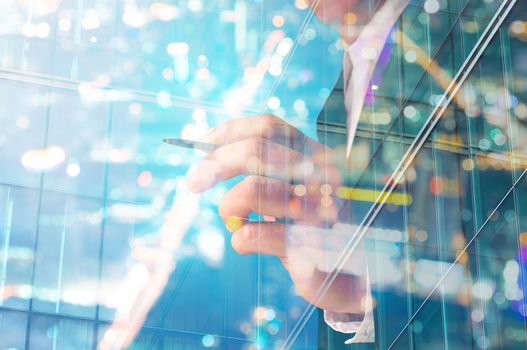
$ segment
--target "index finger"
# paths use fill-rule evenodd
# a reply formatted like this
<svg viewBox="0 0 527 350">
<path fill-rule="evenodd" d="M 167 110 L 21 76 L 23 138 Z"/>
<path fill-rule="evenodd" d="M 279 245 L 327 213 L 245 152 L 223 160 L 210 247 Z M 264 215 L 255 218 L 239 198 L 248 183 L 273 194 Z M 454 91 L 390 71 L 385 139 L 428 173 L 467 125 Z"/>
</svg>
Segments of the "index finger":
<svg viewBox="0 0 527 350">
<path fill-rule="evenodd" d="M 204 137 L 202 141 L 214 144 L 227 144 L 232 143 L 253 137 L 263 137 L 298 151 L 309 151 L 313 153 L 318 153 L 325 150 L 325 146 L 308 137 L 291 125 L 287 123 L 278 117 L 268 114 L 239 118 L 228 121 L 215 128 Z"/>
</svg>

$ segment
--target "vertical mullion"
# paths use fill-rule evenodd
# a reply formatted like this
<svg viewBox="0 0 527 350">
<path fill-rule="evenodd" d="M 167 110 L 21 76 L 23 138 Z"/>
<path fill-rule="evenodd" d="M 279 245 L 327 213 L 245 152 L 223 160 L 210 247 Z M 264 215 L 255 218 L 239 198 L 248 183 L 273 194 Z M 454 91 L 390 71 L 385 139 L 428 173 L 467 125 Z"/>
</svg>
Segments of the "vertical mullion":
<svg viewBox="0 0 527 350">
<path fill-rule="evenodd" d="M 470 174 L 471 178 L 472 202 L 473 229 L 472 236 L 478 231 L 478 226 L 482 219 L 480 216 L 480 208 L 481 198 L 478 190 L 479 180 L 477 175 L 476 162 L 476 152 L 473 148 L 474 143 L 474 133 L 475 131 L 473 126 L 472 117 L 466 114 L 467 123 L 468 145 L 469 158 L 471 161 L 471 167 Z M 478 242 L 476 238 L 473 243 L 474 245 L 474 256 L 475 276 L 473 273 L 471 278 L 475 277 L 479 279 L 480 273 L 478 251 Z M 472 321 L 472 330 L 473 334 L 472 343 L 480 335 L 485 333 L 484 326 L 483 324 Z M 471 302 L 472 307 L 476 307 L 483 311 L 483 306 L 480 299 L 478 303 L 471 299 L 472 303 Z M 479 65 L 473 69 L 472 77 L 474 77 L 480 69 Z M 465 98 L 468 106 L 468 98 L 465 94 Z"/>
<path fill-rule="evenodd" d="M 403 206 L 403 224 L 402 235 L 403 233 L 402 245 L 404 249 L 405 265 L 404 263 L 405 273 L 405 283 L 407 310 L 407 318 L 410 319 L 414 309 L 412 293 L 412 264 L 411 260 L 412 254 L 412 250 L 410 246 L 409 231 L 409 206 Z M 401 45 L 397 45 L 398 70 L 399 80 L 399 91 L 404 91 L 404 51 Z M 400 118 L 398 134 L 399 140 L 399 144 L 401 155 L 404 154 L 405 148 L 405 139 L 403 133 L 403 120 L 401 116 Z M 400 30 L 397 34 L 399 37 L 398 41 L 403 43 L 402 38 L 404 31 L 404 22 L 401 17 L 399 20 Z M 414 349 L 415 343 L 413 332 L 408 332 L 409 349 Z M 398 110 L 402 110 L 403 106 L 404 98 L 403 94 L 397 95 Z M 404 193 L 408 194 L 409 190 L 407 181 L 403 181 L 403 187 Z"/>
<path fill-rule="evenodd" d="M 440 263 L 441 275 L 442 277 L 445 272 L 443 270 L 445 265 L 441 263 L 448 262 L 445 255 L 446 248 L 443 243 L 443 239 L 446 233 L 443 223 L 446 217 L 444 211 L 445 204 L 440 194 L 436 194 L 434 195 L 436 214 L 436 220 L 437 224 L 436 228 L 437 238 L 437 247 L 438 259 Z M 441 283 L 439 287 L 440 293 L 441 313 L 443 332 L 443 341 L 444 349 L 448 349 L 448 339 L 446 310 L 443 284 Z M 432 142 L 433 176 L 437 179 L 443 179 L 443 174 L 439 152 L 434 146 L 435 140 Z"/>
<path fill-rule="evenodd" d="M 38 243 L 40 231 L 40 226 L 39 222 L 42 211 L 45 173 L 41 170 L 40 174 L 38 190 L 37 208 L 35 224 L 35 235 L 32 250 L 35 257 L 33 260 L 30 282 L 31 292 L 27 313 L 27 318 L 24 349 L 29 350 L 30 334 L 31 330 L 32 314 L 33 307 L 37 260 L 36 258 L 39 244 Z M 50 85 L 47 90 L 47 102 L 42 144 L 44 150 L 48 145 L 51 110 L 51 96 L 53 92 L 53 88 Z M 57 32 L 57 28 L 55 28 L 52 52 L 52 66 L 54 66 L 56 55 L 57 39 L 58 37 Z"/>
<path fill-rule="evenodd" d="M 442 218 L 444 218 L 444 214 L 442 210 L 443 204 L 439 194 L 435 194 L 434 197 L 435 206 L 436 224 L 435 228 L 437 236 L 437 255 L 439 262 L 443 262 L 444 258 L 442 240 L 443 227 L 442 222 Z M 431 141 L 432 169 L 433 175 L 436 179 L 441 177 L 441 171 L 436 147 L 434 147 L 437 135 L 435 131 L 430 137 Z M 444 291 L 442 283 L 439 288 L 441 294 L 440 296 L 441 324 L 443 331 L 443 344 L 445 344 L 447 339 L 446 332 L 445 306 Z M 426 32 L 427 53 L 428 57 L 432 57 L 432 40 L 430 15 L 427 15 Z M 428 84 L 430 91 L 430 96 L 434 94 L 433 87 L 433 79 L 431 74 L 427 74 Z M 441 270 L 443 269 L 443 265 L 441 263 L 440 265 Z M 441 275 L 443 275 L 443 271 L 441 271 Z"/>
<path fill-rule="evenodd" d="M 58 270 L 57 283 L 56 288 L 58 297 L 55 303 L 55 313 L 59 315 L 60 309 L 60 303 L 62 295 L 63 270 L 64 262 L 65 247 L 66 235 L 67 210 L 68 206 L 67 203 L 65 203 L 63 220 L 63 224 L 61 236 L 59 255 L 59 263 Z"/>
<path fill-rule="evenodd" d="M 98 269 L 97 274 L 98 282 L 98 296 L 100 294 L 103 275 L 104 247 L 105 234 L 107 222 L 108 190 L 108 181 L 110 164 L 107 159 L 104 164 L 103 175 L 103 189 L 101 201 L 101 219 L 99 241 Z M 98 346 L 99 330 L 101 324 L 100 317 L 100 296 L 95 308 L 95 315 L 93 327 L 93 342 L 92 346 L 93 350 L 97 350 Z M 106 139 L 110 145 L 111 144 L 113 119 L 113 112 L 114 104 L 110 102 L 108 108 L 108 117 L 106 131 Z M 115 7 L 114 33 L 118 33 L 118 27 L 120 22 L 120 18 L 119 14 L 121 9 L 120 2 L 116 0 Z M 79 7 L 83 6 L 83 0 L 77 0 Z M 81 35 L 76 30 L 76 37 Z"/>
<path fill-rule="evenodd" d="M 11 187 L 8 187 L 7 192 L 6 204 L 5 223 L 5 227 L 3 240 L 2 259 L 2 267 L 0 279 L 0 306 L 3 306 L 5 287 L 7 276 L 8 253 L 9 249 L 10 241 L 12 226 L 13 204 L 13 199 L 11 199 Z"/>
<path fill-rule="evenodd" d="M 517 128 L 512 127 L 512 119 L 510 111 L 511 108 L 509 96 L 514 96 L 514 78 L 512 77 L 513 67 L 512 69 L 510 38 L 507 30 L 501 29 L 500 32 L 500 44 L 501 56 L 503 67 L 504 84 L 507 95 L 506 102 L 506 112 L 508 129 L 508 133 L 510 137 L 510 151 L 512 175 L 514 208 L 517 239 L 518 260 L 521 261 L 521 244 L 519 236 L 521 232 L 521 223 L 519 218 L 521 209 L 521 205 L 519 203 L 519 190 L 517 186 L 517 181 L 519 181 L 521 176 L 516 168 L 516 164 L 519 164 L 516 158 L 515 146 L 518 141 L 518 137 Z M 521 271 L 519 275 L 522 292 L 525 291 L 525 282 L 524 275 L 525 265 L 520 263 L 519 266 Z M 523 315 L 524 332 L 527 334 L 527 318 Z"/>
<path fill-rule="evenodd" d="M 108 192 L 109 163 L 108 159 L 105 163 L 103 173 L 103 190 L 101 204 L 101 220 L 100 227 L 98 265 L 99 263 L 97 274 L 98 282 L 98 296 L 100 294 L 103 275 L 104 242 L 107 222 Z M 93 350 L 96 350 L 99 336 L 100 316 L 100 295 L 96 304 L 95 313 L 93 337 Z M 106 140 L 111 141 L 113 117 L 113 103 L 110 103 L 108 113 Z"/>
</svg>

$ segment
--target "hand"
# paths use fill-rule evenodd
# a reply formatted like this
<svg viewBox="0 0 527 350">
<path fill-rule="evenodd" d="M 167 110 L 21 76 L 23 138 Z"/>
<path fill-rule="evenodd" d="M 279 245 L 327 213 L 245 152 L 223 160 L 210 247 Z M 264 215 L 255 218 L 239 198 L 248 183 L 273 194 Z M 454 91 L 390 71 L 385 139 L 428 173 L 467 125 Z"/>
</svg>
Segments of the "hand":
<svg viewBox="0 0 527 350">
<path fill-rule="evenodd" d="M 222 145 L 199 163 L 189 175 L 188 186 L 192 192 L 202 192 L 211 188 L 221 181 L 240 175 L 246 176 L 224 196 L 219 205 L 219 212 L 229 230 L 233 233 L 230 243 L 239 254 L 267 254 L 279 257 L 290 274 L 298 293 L 309 302 L 328 311 L 362 314 L 363 310 L 361 300 L 365 292 L 364 278 L 350 275 L 339 274 L 327 293 L 319 301 L 315 296 L 327 275 L 312 259 L 314 249 L 321 253 L 326 238 L 317 231 L 306 229 L 305 239 L 297 234 L 291 239 L 291 231 L 298 232 L 300 227 L 328 228 L 337 223 L 339 206 L 334 194 L 341 183 L 340 171 L 334 164 L 334 154 L 331 149 L 309 138 L 279 118 L 271 115 L 261 115 L 253 117 L 232 120 L 211 131 L 202 141 Z M 287 219 L 288 224 L 272 221 L 250 222 L 246 219 L 250 213 L 256 213 L 268 218 Z"/>
</svg>

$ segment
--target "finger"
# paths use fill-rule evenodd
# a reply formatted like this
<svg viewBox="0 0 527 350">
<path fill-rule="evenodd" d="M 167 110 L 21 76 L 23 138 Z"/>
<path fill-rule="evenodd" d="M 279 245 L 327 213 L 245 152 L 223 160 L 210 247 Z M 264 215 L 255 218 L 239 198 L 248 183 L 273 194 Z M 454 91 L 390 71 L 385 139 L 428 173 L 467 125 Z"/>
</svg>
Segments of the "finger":
<svg viewBox="0 0 527 350">
<path fill-rule="evenodd" d="M 236 142 L 251 137 L 261 137 L 266 138 L 299 151 L 314 153 L 320 153 L 327 148 L 327 147 L 306 136 L 300 131 L 276 116 L 267 114 L 235 119 L 226 122 L 212 130 L 204 137 L 203 141 L 215 144 L 224 144 Z"/>
<path fill-rule="evenodd" d="M 317 225 L 331 223 L 335 221 L 337 216 L 337 211 L 334 205 L 326 205 L 319 194 L 313 194 L 307 193 L 300 197 L 294 193 L 294 186 L 279 180 L 252 175 L 244 179 L 230 190 L 221 201 L 219 205 L 219 210 L 220 214 L 227 224 L 228 228 L 231 229 L 230 224 L 234 218 L 246 218 L 251 212 L 263 215 L 272 216 L 278 218 L 288 218 L 294 220 L 299 223 Z"/>
<path fill-rule="evenodd" d="M 253 254 L 261 254 L 272 255 L 280 257 L 284 257 L 286 253 L 286 232 L 287 226 L 279 223 L 274 223 L 254 222 L 246 224 L 234 233 L 231 238 L 231 244 L 234 250 L 240 254 L 244 255 Z"/>
<path fill-rule="evenodd" d="M 275 143 L 265 138 L 252 137 L 219 148 L 210 154 L 189 174 L 188 183 L 189 188 L 195 192 L 201 192 L 209 189 L 219 182 L 243 174 L 249 174 L 262 175 L 290 181 L 319 185 L 328 184 L 335 186 L 340 185 L 340 175 L 338 169 L 333 165 L 317 157 L 311 158 L 290 148 Z"/>
<path fill-rule="evenodd" d="M 288 210 L 287 203 L 291 197 L 290 190 L 290 185 L 282 181 L 274 179 L 252 175 L 245 178 L 228 191 L 219 204 L 219 212 L 223 219 L 227 221 L 232 217 L 239 218 L 246 218 L 252 212 L 284 219 Z"/>
<path fill-rule="evenodd" d="M 318 292 L 325 287 L 328 282 L 328 274 L 313 268 L 310 272 L 306 273 L 308 262 L 303 260 L 293 262 L 290 258 L 282 259 L 284 265 L 288 271 L 299 294 L 309 302 L 325 310 L 344 313 L 348 313 L 360 315 L 364 313 L 365 309 L 365 305 L 363 297 L 366 293 L 366 284 L 363 276 L 355 276 L 342 274 L 338 274 L 331 283 L 331 287 L 327 289 L 323 295 Z"/>
<path fill-rule="evenodd" d="M 318 265 L 317 260 L 326 260 L 325 257 L 328 253 L 334 254 L 334 252 L 328 251 L 325 242 L 328 238 L 328 230 L 306 225 L 287 225 L 282 223 L 262 222 L 248 222 L 234 232 L 231 239 L 232 247 L 240 254 L 262 254 L 273 255 L 291 260 L 295 256 L 299 256 L 310 261 L 314 266 Z"/>
<path fill-rule="evenodd" d="M 242 174 L 257 174 L 280 178 L 286 180 L 292 179 L 294 170 L 298 167 L 297 164 L 308 162 L 304 155 L 294 150 L 279 144 L 273 143 L 266 139 L 256 137 L 252 137 L 244 140 L 228 144 L 219 148 L 207 156 L 203 161 L 199 163 L 195 169 L 190 175 L 188 181 L 189 188 L 195 192 L 201 192 L 209 189 L 219 182 Z"/>
<path fill-rule="evenodd" d="M 364 310 L 364 304 L 360 297 L 365 295 L 365 285 L 362 278 L 343 274 L 338 274 L 332 284 L 332 288 L 327 291 L 323 298 L 319 298 L 317 292 L 326 282 L 327 274 L 317 269 L 309 254 L 292 254 L 288 247 L 291 243 L 288 236 L 291 226 L 277 223 L 253 223 L 246 224 L 232 235 L 231 244 L 234 250 L 241 255 L 258 254 L 270 255 L 279 257 L 290 274 L 295 284 L 297 291 L 307 300 L 327 310 L 361 314 Z M 308 236 L 315 234 L 318 236 L 318 230 L 314 232 L 305 231 Z M 350 296 L 358 296 L 355 302 L 350 302 Z"/>
</svg>

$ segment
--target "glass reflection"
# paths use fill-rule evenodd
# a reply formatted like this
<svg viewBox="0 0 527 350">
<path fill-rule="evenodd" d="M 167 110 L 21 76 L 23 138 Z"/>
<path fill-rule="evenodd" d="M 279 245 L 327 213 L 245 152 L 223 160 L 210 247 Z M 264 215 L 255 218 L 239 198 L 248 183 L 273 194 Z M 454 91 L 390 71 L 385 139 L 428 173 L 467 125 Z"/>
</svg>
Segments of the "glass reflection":
<svg viewBox="0 0 527 350">
<path fill-rule="evenodd" d="M 339 28 L 309 0 L 257 1 L 83 1 L 63 0 L 25 1 L 7 0 L 0 3 L 0 119 L 4 126 L 0 134 L 0 348 L 12 349 L 162 349 L 166 348 L 269 349 L 340 349 L 351 336 L 333 330 L 323 312 L 308 303 L 333 311 L 344 306 L 359 314 L 370 312 L 377 349 L 467 348 L 510 349 L 525 347 L 525 167 L 525 62 L 526 6 L 519 0 L 484 49 L 478 43 L 496 22 L 495 15 L 514 0 L 410 0 L 383 41 L 370 41 L 356 54 L 377 59 L 356 113 L 358 127 L 350 150 L 346 78 L 341 66 L 347 50 L 345 37 L 354 33 L 356 21 L 375 15 L 385 2 L 363 0 L 357 10 L 346 12 L 344 28 Z M 207 155 L 191 150 L 174 149 L 160 141 L 167 136 L 195 140 L 231 120 L 267 113 L 295 128 L 268 137 L 275 143 L 296 151 L 294 158 L 275 151 L 274 145 L 248 144 L 224 153 L 229 167 L 238 151 L 254 146 L 255 159 L 234 166 L 240 171 L 199 196 L 188 192 L 186 174 L 193 170 L 209 176 L 213 171 L 196 166 Z M 229 202 L 235 203 L 250 190 L 258 192 L 248 213 L 225 213 L 225 199 L 251 172 L 281 180 L 293 190 L 274 194 L 272 187 L 255 181 Z M 401 161 L 430 124 L 429 116 L 440 108 L 443 95 L 454 94 L 440 120 L 401 173 Z M 280 260 L 264 243 L 265 226 L 283 225 Z M 485 51 L 457 92 L 450 85 L 475 49 Z M 251 226 L 253 235 L 244 241 L 229 232 Z M 340 258 L 347 244 L 356 247 L 351 257 Z M 243 133 L 264 118 L 254 117 Z M 259 215 L 266 204 L 273 215 Z M 311 139 L 295 136 L 295 129 Z"/>
</svg>

